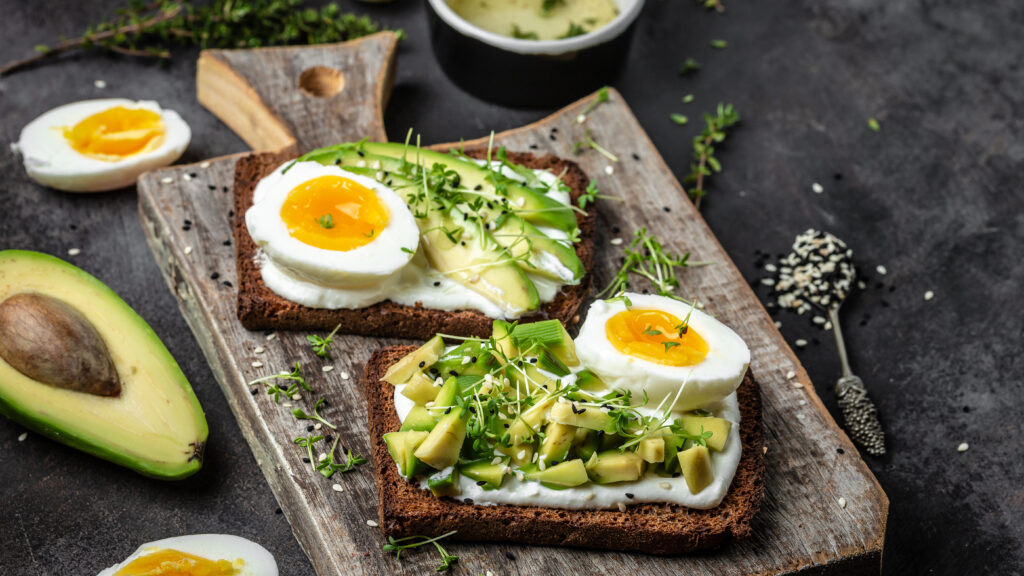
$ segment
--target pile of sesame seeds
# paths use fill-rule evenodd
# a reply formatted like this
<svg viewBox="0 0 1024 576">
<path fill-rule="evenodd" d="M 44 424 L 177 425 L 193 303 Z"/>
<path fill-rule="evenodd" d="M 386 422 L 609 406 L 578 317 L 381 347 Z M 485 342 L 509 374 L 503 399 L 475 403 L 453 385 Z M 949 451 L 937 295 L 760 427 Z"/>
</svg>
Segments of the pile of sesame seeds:
<svg viewBox="0 0 1024 576">
<path fill-rule="evenodd" d="M 763 279 L 761 283 L 773 287 L 778 307 L 792 310 L 800 314 L 810 312 L 813 308 L 824 309 L 839 305 L 851 291 L 856 277 L 856 270 L 852 260 L 853 252 L 844 242 L 830 233 L 810 229 L 796 237 L 791 252 L 780 259 L 778 266 L 766 265 L 766 270 L 773 273 L 773 277 Z M 826 324 L 823 319 L 816 324 Z"/>
</svg>

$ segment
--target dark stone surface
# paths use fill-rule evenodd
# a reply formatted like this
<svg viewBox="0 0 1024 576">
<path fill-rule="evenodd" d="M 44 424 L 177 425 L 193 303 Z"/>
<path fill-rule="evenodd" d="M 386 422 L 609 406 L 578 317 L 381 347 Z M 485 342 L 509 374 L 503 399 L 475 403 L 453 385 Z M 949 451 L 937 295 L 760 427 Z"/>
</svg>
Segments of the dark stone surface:
<svg viewBox="0 0 1024 576">
<path fill-rule="evenodd" d="M 1024 134 L 1023 8 L 1013 0 L 728 2 L 726 14 L 706 13 L 690 0 L 649 0 L 638 26 L 629 68 L 616 83 L 677 175 L 686 175 L 700 114 L 719 100 L 734 101 L 744 120 L 720 154 L 726 170 L 713 181 L 703 214 L 748 280 L 761 278 L 754 252 L 785 253 L 794 235 L 809 227 L 827 228 L 849 242 L 871 282 L 867 291 L 854 297 L 843 312 L 854 365 L 876 398 L 889 434 L 890 456 L 867 460 L 892 501 L 884 568 L 886 574 L 1019 574 L 1024 560 L 1024 459 L 1022 390 L 1024 209 Z M 246 149 L 244 145 L 194 100 L 194 52 L 178 50 L 167 67 L 115 56 L 80 55 L 0 80 L 1 247 L 39 250 L 65 257 L 69 247 L 83 249 L 72 261 L 104 280 L 146 318 L 178 359 L 206 409 L 211 428 L 207 465 L 197 477 L 174 485 L 155 482 L 35 436 L 18 443 L 19 427 L 0 420 L 0 573 L 11 576 L 90 574 L 121 559 L 142 542 L 176 534 L 218 532 L 247 536 L 270 548 L 287 576 L 312 574 L 237 427 L 145 244 L 133 190 L 78 197 L 42 189 L 30 182 L 7 146 L 31 118 L 64 102 L 107 96 L 152 98 L 182 113 L 195 132 L 186 162 Z M 457 90 L 436 69 L 429 50 L 422 4 L 404 0 L 391 5 L 365 6 L 342 2 L 408 31 L 386 124 L 395 138 L 414 125 L 428 142 L 472 137 L 533 121 L 549 111 L 510 110 L 478 101 Z M 87 23 L 111 12 L 117 3 L 1 0 L 0 61 L 27 55 L 34 45 L 77 34 Z M 799 354 L 829 409 L 836 413 L 832 384 L 839 368 L 828 333 L 817 331 L 806 318 L 780 314 L 787 339 L 817 339 Z M 702 61 L 704 70 L 681 78 L 675 71 L 687 55 Z M 682 128 L 667 120 L 671 112 L 687 113 L 692 123 Z M 728 39 L 728 50 L 710 49 L 710 38 Z M 867 128 L 869 116 L 882 123 L 878 134 Z M 679 98 L 693 92 L 696 101 L 684 106 Z M 873 271 L 879 263 L 889 270 L 883 278 Z M 105 91 L 92 86 L 97 78 L 108 82 Z M 972 447 L 964 454 L 955 449 L 963 440 Z M 812 193 L 812 182 L 823 184 L 823 194 Z"/>
</svg>

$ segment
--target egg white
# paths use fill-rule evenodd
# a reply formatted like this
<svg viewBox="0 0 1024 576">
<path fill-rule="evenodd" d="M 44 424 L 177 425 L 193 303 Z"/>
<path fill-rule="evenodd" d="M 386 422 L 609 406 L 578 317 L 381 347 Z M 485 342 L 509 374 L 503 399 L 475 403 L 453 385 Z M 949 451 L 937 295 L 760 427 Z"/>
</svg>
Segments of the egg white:
<svg viewBox="0 0 1024 576">
<path fill-rule="evenodd" d="M 582 364 L 592 371 L 611 388 L 631 391 L 635 403 L 647 392 L 649 406 L 658 406 L 664 399 L 666 407 L 675 399 L 673 410 L 683 411 L 696 409 L 721 400 L 736 390 L 742 381 L 750 361 L 749 348 L 735 332 L 709 315 L 695 309 L 690 316 L 689 326 L 707 342 L 709 349 L 706 358 L 696 365 L 679 367 L 663 365 L 622 354 L 607 338 L 605 325 L 610 318 L 628 308 L 624 302 L 598 300 L 593 303 L 575 341 L 577 354 Z M 690 312 L 690 305 L 667 297 L 627 293 L 631 310 L 662 310 L 682 319 Z"/>
<path fill-rule="evenodd" d="M 414 217 L 403 200 L 392 189 L 369 178 L 348 172 L 336 166 L 325 166 L 315 162 L 299 162 L 284 171 L 282 167 L 260 182 L 254 192 L 254 204 L 246 213 L 246 224 L 251 237 L 276 266 L 286 269 L 290 275 L 315 283 L 337 288 L 354 289 L 371 288 L 395 277 L 396 273 L 408 264 L 419 247 L 420 233 Z M 334 251 L 311 246 L 292 237 L 279 214 L 290 192 L 304 182 L 323 176 L 332 175 L 348 178 L 372 190 L 390 213 L 389 222 L 372 241 L 365 245 L 348 251 Z"/>
<path fill-rule="evenodd" d="M 189 144 L 191 136 L 190 128 L 175 111 L 162 109 L 156 101 L 136 101 L 125 99 L 99 99 L 71 103 L 53 109 L 36 118 L 23 129 L 15 149 L 22 154 L 26 171 L 32 179 L 45 186 L 69 192 L 94 192 L 111 190 L 133 185 L 142 173 L 172 164 L 181 156 Z M 128 156 L 117 161 L 107 161 L 85 156 L 74 149 L 63 134 L 63 129 L 72 127 L 89 116 L 118 106 L 135 109 L 146 109 L 160 114 L 166 129 L 163 142 L 156 149 Z"/>
<path fill-rule="evenodd" d="M 100 572 L 97 576 L 111 576 L 137 558 L 162 549 L 171 549 L 211 560 L 227 560 L 233 562 L 241 560 L 236 567 L 237 576 L 278 576 L 278 569 L 274 557 L 262 546 L 242 537 L 222 534 L 200 534 L 174 537 L 147 543 L 142 545 L 125 560 Z"/>
</svg>

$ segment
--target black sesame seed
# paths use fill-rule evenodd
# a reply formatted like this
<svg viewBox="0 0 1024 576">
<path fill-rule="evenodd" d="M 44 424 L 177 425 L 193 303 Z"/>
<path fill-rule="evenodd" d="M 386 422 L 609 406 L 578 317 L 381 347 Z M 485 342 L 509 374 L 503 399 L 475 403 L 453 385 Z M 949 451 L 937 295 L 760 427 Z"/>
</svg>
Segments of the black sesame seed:
<svg viewBox="0 0 1024 576">
<path fill-rule="evenodd" d="M 333 441 L 333 436 L 329 435 L 327 435 L 324 439 L 325 442 L 329 444 Z"/>
<path fill-rule="evenodd" d="M 551 130 L 552 133 L 557 133 L 559 131 L 557 127 L 552 127 Z"/>
<path fill-rule="evenodd" d="M 335 159 L 334 164 L 336 165 L 340 165 L 341 161 L 340 159 Z"/>
<path fill-rule="evenodd" d="M 475 483 L 479 486 L 485 486 L 487 483 L 488 482 L 484 480 L 480 480 Z"/>
<path fill-rule="evenodd" d="M 73 224 L 72 224 L 68 227 L 72 230 L 77 230 L 77 225 Z"/>
<path fill-rule="evenodd" d="M 841 180 L 842 180 L 843 176 L 842 174 L 837 172 L 837 173 L 834 174 L 834 179 L 838 181 Z"/>
<path fill-rule="evenodd" d="M 615 234 L 619 234 L 620 232 L 620 228 L 616 226 L 613 226 L 612 231 Z"/>
<path fill-rule="evenodd" d="M 964 406 L 962 410 L 963 410 L 964 413 L 969 413 L 970 411 L 970 407 L 968 406 Z"/>
<path fill-rule="evenodd" d="M 504 423 L 503 426 L 506 429 L 510 428 L 510 425 L 508 423 Z"/>
<path fill-rule="evenodd" d="M 314 430 L 314 426 L 313 425 L 309 425 L 306 430 L 308 431 L 306 432 L 311 432 Z"/>
<path fill-rule="evenodd" d="M 208 185 L 208 189 L 212 191 L 214 191 L 217 189 L 216 185 Z"/>
<path fill-rule="evenodd" d="M 233 286 L 232 282 L 228 281 L 224 281 L 222 284 L 227 287 L 233 287 Z"/>
<path fill-rule="evenodd" d="M 310 463 L 311 462 L 309 458 L 308 457 L 304 457 L 303 456 L 302 461 L 306 463 Z"/>
<path fill-rule="evenodd" d="M 474 502 L 472 498 L 466 498 L 462 501 L 467 504 L 473 504 Z"/>
<path fill-rule="evenodd" d="M 418 368 L 423 368 L 425 365 L 425 361 L 421 361 L 418 366 L 420 367 Z"/>
<path fill-rule="evenodd" d="M 257 388 L 253 388 L 251 391 L 251 395 L 256 396 L 258 392 L 258 390 Z"/>
<path fill-rule="evenodd" d="M 670 207 L 666 206 L 664 206 L 663 209 L 663 211 L 667 213 L 671 212 L 671 211 Z"/>
<path fill-rule="evenodd" d="M 234 210 L 229 210 L 228 214 L 229 218 L 234 216 L 235 213 Z"/>
<path fill-rule="evenodd" d="M 634 498 L 634 494 L 632 493 L 625 493 L 625 495 L 628 499 L 632 499 Z"/>
<path fill-rule="evenodd" d="M 515 556 L 510 552 L 505 552 L 505 555 L 507 559 L 511 561 L 515 561 Z"/>
<path fill-rule="evenodd" d="M 557 139 L 555 135 L 553 133 L 549 135 L 549 139 L 552 141 L 556 141 Z"/>
<path fill-rule="evenodd" d="M 440 281 L 435 281 L 433 284 L 433 286 L 438 287 L 442 284 L 441 283 Z"/>
<path fill-rule="evenodd" d="M 222 242 L 222 245 L 226 246 L 230 246 L 232 243 L 233 242 L 229 239 Z"/>
<path fill-rule="evenodd" d="M 632 157 L 635 161 L 639 161 L 640 159 L 640 157 L 636 152 L 632 153 Z"/>
<path fill-rule="evenodd" d="M 451 412 L 451 407 L 447 407 L 444 413 L 445 414 L 447 415 L 448 414 Z"/>
<path fill-rule="evenodd" d="M 475 363 L 477 362 L 477 358 L 476 356 L 472 356 L 471 359 L 471 363 Z"/>
<path fill-rule="evenodd" d="M 222 192 L 226 192 L 225 193 L 229 190 L 227 186 L 223 186 L 222 188 Z"/>
<path fill-rule="evenodd" d="M 838 453 L 836 454 L 845 454 L 845 453 L 844 449 L 840 448 L 837 448 L 836 452 Z"/>
<path fill-rule="evenodd" d="M 282 514 L 282 509 L 280 508 L 276 508 L 275 513 L 276 514 Z"/>
<path fill-rule="evenodd" d="M 221 275 L 217 272 L 213 272 L 210 276 L 210 279 L 215 280 L 217 280 L 220 276 Z"/>
<path fill-rule="evenodd" d="M 194 172 L 192 172 L 191 174 L 190 172 L 190 177 L 193 179 L 197 178 L 198 174 Z"/>
<path fill-rule="evenodd" d="M 449 375 L 457 377 L 459 374 L 457 371 L 453 370 L 449 370 Z"/>
<path fill-rule="evenodd" d="M 535 358 L 531 358 L 530 361 L 531 363 L 536 364 L 538 361 L 538 359 L 534 357 Z"/>
</svg>

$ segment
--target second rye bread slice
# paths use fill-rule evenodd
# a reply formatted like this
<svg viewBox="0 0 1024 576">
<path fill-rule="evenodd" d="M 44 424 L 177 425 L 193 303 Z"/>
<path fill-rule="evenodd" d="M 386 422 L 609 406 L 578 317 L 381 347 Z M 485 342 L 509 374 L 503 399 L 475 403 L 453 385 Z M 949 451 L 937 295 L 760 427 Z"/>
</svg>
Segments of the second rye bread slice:
<svg viewBox="0 0 1024 576">
<path fill-rule="evenodd" d="M 575 510 L 505 505 L 481 506 L 449 498 L 436 498 L 428 491 L 400 476 L 383 440 L 383 434 L 397 430 L 401 427 L 394 405 L 394 387 L 381 379 L 389 366 L 414 350 L 416 346 L 400 346 L 379 350 L 372 355 L 365 368 L 363 384 L 367 405 L 369 435 L 377 486 L 379 524 L 385 535 L 396 537 L 423 535 L 435 536 L 454 530 L 453 540 L 507 542 L 641 552 L 659 555 L 675 555 L 713 547 L 732 539 L 741 539 L 751 535 L 751 522 L 761 505 L 764 489 L 764 441 L 760 389 L 749 371 L 737 391 L 741 414 L 742 456 L 729 490 L 720 505 L 710 510 L 698 510 L 670 504 L 647 503 L 629 506 L 624 512 L 616 510 Z"/>
<path fill-rule="evenodd" d="M 317 309 L 291 302 L 274 293 L 264 284 L 257 261 L 258 247 L 249 235 L 245 222 L 245 213 L 252 205 L 253 193 L 258 182 L 292 157 L 274 153 L 257 153 L 241 158 L 236 165 L 234 192 L 234 226 L 238 279 L 237 313 L 242 325 L 249 330 L 330 330 L 341 324 L 341 333 L 371 336 L 426 339 L 438 333 L 466 336 L 486 336 L 491 333 L 492 319 L 479 312 L 471 310 L 450 311 L 403 305 L 388 301 L 357 309 Z M 578 312 L 590 289 L 594 259 L 592 234 L 597 216 L 592 203 L 585 214 L 576 213 L 581 239 L 575 248 L 586 272 L 578 285 L 564 287 L 551 302 L 543 305 L 537 313 L 520 320 L 528 321 L 554 318 L 569 326 L 578 322 Z M 587 188 L 589 179 L 576 163 L 550 155 L 535 155 L 528 153 L 508 152 L 508 161 L 532 169 L 544 169 L 561 175 L 562 180 L 570 189 L 570 196 L 574 205 Z M 485 157 L 487 149 L 466 149 L 467 156 L 479 158 Z"/>
</svg>

